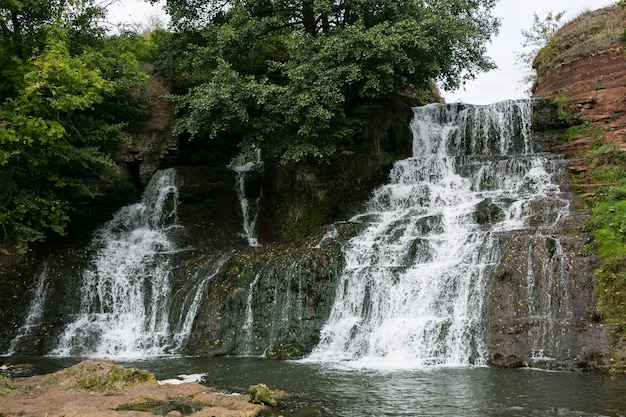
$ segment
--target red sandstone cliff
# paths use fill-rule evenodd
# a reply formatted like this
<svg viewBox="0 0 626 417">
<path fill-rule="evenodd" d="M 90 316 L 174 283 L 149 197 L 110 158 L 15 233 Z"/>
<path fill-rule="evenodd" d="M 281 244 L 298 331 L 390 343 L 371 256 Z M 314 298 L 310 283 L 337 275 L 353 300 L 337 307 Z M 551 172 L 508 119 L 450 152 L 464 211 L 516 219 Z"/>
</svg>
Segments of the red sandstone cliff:
<svg viewBox="0 0 626 417">
<path fill-rule="evenodd" d="M 618 4 L 582 15 L 560 29 L 546 47 L 540 52 L 534 64 L 538 74 L 538 81 L 533 93 L 533 97 L 558 98 L 567 98 L 571 113 L 581 121 L 591 122 L 589 129 L 580 129 L 580 133 L 570 141 L 559 146 L 556 150 L 561 152 L 568 158 L 573 186 L 581 192 L 575 201 L 584 202 L 584 197 L 593 195 L 598 186 L 605 185 L 597 182 L 593 175 L 588 175 L 585 156 L 589 153 L 591 142 L 613 142 L 626 152 L 626 7 Z M 626 335 L 620 325 L 610 326 L 612 350 L 610 369 L 626 370 Z"/>
<path fill-rule="evenodd" d="M 598 53 L 590 57 L 578 58 L 572 61 L 560 64 L 552 69 L 540 80 L 534 96 L 553 98 L 559 93 L 563 93 L 571 101 L 574 112 L 579 112 L 580 119 L 593 122 L 601 122 L 607 130 L 605 139 L 616 142 L 622 149 L 626 151 L 626 54 L 619 44 L 615 47 Z"/>
<path fill-rule="evenodd" d="M 617 143 L 621 149 L 626 150 L 626 52 L 622 41 L 626 19 L 626 9 L 616 5 L 580 16 L 557 32 L 555 38 L 548 47 L 552 48 L 540 62 L 535 61 L 535 65 L 545 67 L 540 72 L 533 96 L 538 97 L 554 98 L 561 93 L 569 99 L 572 111 L 583 121 L 598 122 L 606 131 L 605 140 Z M 561 150 L 572 157 L 582 147 L 586 147 L 591 138 L 578 137 Z"/>
</svg>

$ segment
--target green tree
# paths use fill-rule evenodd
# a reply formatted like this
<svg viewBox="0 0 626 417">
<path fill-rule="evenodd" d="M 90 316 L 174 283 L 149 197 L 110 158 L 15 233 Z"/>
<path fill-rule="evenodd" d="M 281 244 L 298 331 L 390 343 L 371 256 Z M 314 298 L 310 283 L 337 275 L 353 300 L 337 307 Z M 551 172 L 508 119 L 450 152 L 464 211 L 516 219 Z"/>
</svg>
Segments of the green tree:
<svg viewBox="0 0 626 417">
<path fill-rule="evenodd" d="M 171 98 L 179 111 L 176 133 L 214 139 L 218 137 L 239 138 L 244 149 L 256 146 L 283 163 L 293 163 L 304 159 L 327 160 L 341 144 L 351 139 L 359 125 L 351 113 L 357 103 L 367 100 L 384 100 L 393 96 L 431 88 L 432 80 L 438 80 L 446 88 L 455 88 L 480 72 L 495 67 L 486 56 L 485 44 L 497 30 L 499 22 L 490 13 L 496 1 L 438 0 L 383 1 L 379 0 L 309 0 L 293 2 L 264 0 L 194 2 L 186 0 L 168 0 L 167 5 L 174 31 L 159 66 L 176 80 L 182 93 Z"/>
<path fill-rule="evenodd" d="M 46 2 L 34 0 L 29 2 L 9 2 L 0 6 L 0 25 L 2 29 L 0 40 L 0 70 L 5 80 L 0 88 L 0 172 L 3 185 L 0 189 L 0 231 L 21 251 L 26 251 L 33 242 L 43 240 L 49 232 L 63 234 L 69 221 L 72 199 L 78 196 L 93 197 L 97 192 L 88 182 L 96 176 L 110 175 L 116 168 L 114 156 L 128 139 L 122 130 L 125 120 L 140 113 L 139 100 L 130 94 L 131 89 L 141 85 L 147 76 L 139 71 L 137 62 L 124 37 L 105 38 L 94 20 L 102 14 L 102 10 L 87 3 Z"/>
</svg>

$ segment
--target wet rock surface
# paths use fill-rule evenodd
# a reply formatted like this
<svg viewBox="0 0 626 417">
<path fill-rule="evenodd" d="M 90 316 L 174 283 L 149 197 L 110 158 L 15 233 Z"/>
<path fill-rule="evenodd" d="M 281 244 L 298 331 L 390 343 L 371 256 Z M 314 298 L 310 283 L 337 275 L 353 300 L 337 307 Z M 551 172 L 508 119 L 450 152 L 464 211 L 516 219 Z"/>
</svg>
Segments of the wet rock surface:
<svg viewBox="0 0 626 417">
<path fill-rule="evenodd" d="M 248 417 L 258 415 L 266 406 L 250 403 L 247 396 L 215 390 L 196 383 L 186 383 L 174 385 L 158 383 L 150 373 L 131 368 L 124 368 L 110 361 L 90 360 L 49 375 L 0 380 L 1 416 L 6 417 L 22 416 L 27 417 L 59 417 L 64 416 L 87 417 L 101 417 L 163 415 L 189 415 L 195 417 Z M 286 394 L 273 393 L 277 398 Z"/>
<path fill-rule="evenodd" d="M 488 298 L 487 309 L 486 337 L 489 351 L 488 365 L 508 368 L 531 367 L 558 370 L 579 370 L 605 368 L 612 364 L 611 332 L 613 326 L 600 323 L 596 316 L 596 284 L 593 272 L 593 259 L 584 247 L 590 236 L 570 228 L 581 220 L 574 215 L 561 224 L 559 228 L 543 235 L 530 235 L 522 231 L 504 234 L 498 238 L 502 256 L 495 270 Z"/>
<path fill-rule="evenodd" d="M 316 345 L 319 339 L 319 331 L 329 316 L 335 292 L 336 279 L 343 261 L 339 245 L 335 242 L 317 248 L 315 239 L 310 239 L 295 247 L 277 245 L 246 249 L 233 253 L 220 274 L 216 276 L 207 292 L 203 306 L 199 312 L 187 347 L 188 353 L 206 356 L 227 355 L 264 355 L 268 357 L 283 359 L 302 357 Z"/>
</svg>

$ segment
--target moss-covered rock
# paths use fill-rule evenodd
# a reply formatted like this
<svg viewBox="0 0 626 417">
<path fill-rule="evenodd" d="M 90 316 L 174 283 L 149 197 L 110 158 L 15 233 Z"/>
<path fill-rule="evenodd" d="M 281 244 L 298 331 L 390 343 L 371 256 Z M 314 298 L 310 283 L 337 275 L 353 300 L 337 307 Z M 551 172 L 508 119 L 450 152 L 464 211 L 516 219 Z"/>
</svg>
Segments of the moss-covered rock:
<svg viewBox="0 0 626 417">
<path fill-rule="evenodd" d="M 336 279 L 342 267 L 343 258 L 339 241 L 345 235 L 343 230 L 337 232 L 339 236 L 323 239 L 324 235 L 318 234 L 298 244 L 286 245 L 270 244 L 259 247 L 248 248 L 234 252 L 218 274 L 212 279 L 205 296 L 202 308 L 198 311 L 185 353 L 205 356 L 234 355 L 266 355 L 273 358 L 299 358 L 307 354 L 319 342 L 319 330 L 328 318 L 334 299 Z M 326 243 L 317 245 L 322 239 Z"/>
<path fill-rule="evenodd" d="M 257 404 L 263 404 L 275 407 L 277 403 L 267 385 L 260 383 L 262 384 L 253 385 L 249 387 L 250 402 Z"/>
<path fill-rule="evenodd" d="M 48 385 L 58 387 L 64 389 L 80 389 L 108 393 L 113 393 L 120 392 L 129 387 L 145 383 L 156 383 L 156 378 L 150 372 L 133 368 L 126 368 L 112 361 L 98 360 L 88 360 L 53 374 L 45 380 Z"/>
</svg>

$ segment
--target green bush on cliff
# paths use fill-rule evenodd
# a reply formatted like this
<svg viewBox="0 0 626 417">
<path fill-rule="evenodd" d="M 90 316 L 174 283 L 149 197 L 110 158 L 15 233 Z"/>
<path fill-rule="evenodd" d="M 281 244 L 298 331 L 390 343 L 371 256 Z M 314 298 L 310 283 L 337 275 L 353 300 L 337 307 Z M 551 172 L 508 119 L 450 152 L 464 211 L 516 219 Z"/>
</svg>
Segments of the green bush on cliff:
<svg viewBox="0 0 626 417">
<path fill-rule="evenodd" d="M 550 53 L 552 49 L 547 46 L 551 43 L 559 41 L 553 36 L 561 24 L 561 19 L 565 13 L 565 10 L 557 13 L 550 12 L 542 20 L 535 12 L 531 26 L 528 30 L 524 29 L 521 32 L 523 37 L 522 46 L 526 49 L 517 53 L 518 64 L 528 72 L 521 81 L 529 84 L 531 89 L 537 81 L 537 74 L 541 72 L 532 64 L 541 59 L 537 56 L 540 54 Z"/>
<path fill-rule="evenodd" d="M 596 271 L 598 279 L 598 288 L 599 312 L 606 321 L 613 321 L 626 322 L 626 152 L 621 150 L 613 142 L 597 147 L 588 153 L 587 160 L 590 174 L 594 180 L 606 185 L 599 188 L 595 193 L 591 224 L 595 237 L 600 264 Z"/>
<path fill-rule="evenodd" d="M 104 9 L 87 0 L 73 2 L 36 0 L 27 2 L 18 0 L 0 4 L 0 21 L 3 29 L 0 33 L 0 142 L 0 228 L 5 242 L 24 253 L 33 242 L 44 240 L 49 233 L 63 234 L 67 226 L 73 197 L 93 197 L 97 192 L 92 179 L 110 176 L 116 171 L 115 155 L 128 140 L 122 129 L 129 119 L 140 114 L 140 101 L 130 93 L 147 79 L 140 70 L 131 43 L 139 41 L 123 36 L 107 38 L 98 23 L 105 15 Z"/>
</svg>

